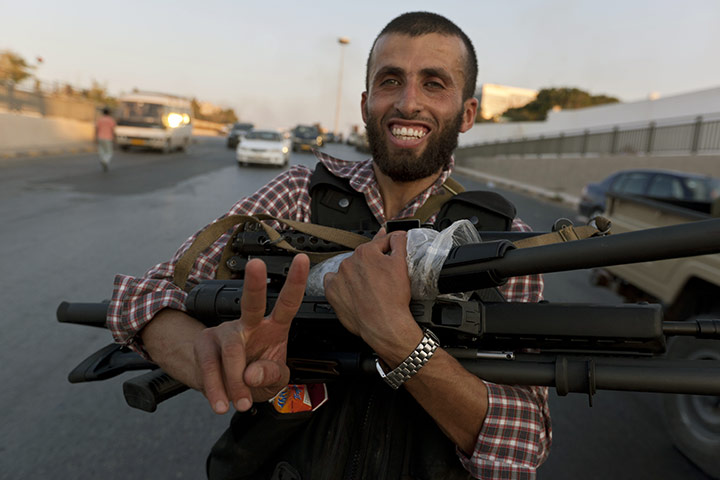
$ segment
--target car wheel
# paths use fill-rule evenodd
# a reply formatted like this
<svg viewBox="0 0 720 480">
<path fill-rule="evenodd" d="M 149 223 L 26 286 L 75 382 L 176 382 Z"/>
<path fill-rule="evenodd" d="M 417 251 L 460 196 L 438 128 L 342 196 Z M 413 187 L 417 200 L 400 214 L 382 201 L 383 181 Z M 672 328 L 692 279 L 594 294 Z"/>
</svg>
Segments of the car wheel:
<svg viewBox="0 0 720 480">
<path fill-rule="evenodd" d="M 171 143 L 169 139 L 167 139 L 162 149 L 162 153 L 165 154 L 166 154 L 170 153 L 171 149 Z"/>
<path fill-rule="evenodd" d="M 129 146 L 127 145 L 122 145 L 119 147 L 121 151 L 125 151 L 124 152 L 129 150 Z"/>
<path fill-rule="evenodd" d="M 700 395 L 666 394 L 663 398 L 664 419 L 675 445 L 684 455 L 712 478 L 720 479 L 720 464 L 717 460 L 717 454 L 720 450 L 720 397 Z M 667 356 L 672 359 L 694 359 L 720 360 L 720 348 L 717 341 L 708 339 L 703 340 L 685 337 L 673 337 L 669 344 Z"/>
</svg>

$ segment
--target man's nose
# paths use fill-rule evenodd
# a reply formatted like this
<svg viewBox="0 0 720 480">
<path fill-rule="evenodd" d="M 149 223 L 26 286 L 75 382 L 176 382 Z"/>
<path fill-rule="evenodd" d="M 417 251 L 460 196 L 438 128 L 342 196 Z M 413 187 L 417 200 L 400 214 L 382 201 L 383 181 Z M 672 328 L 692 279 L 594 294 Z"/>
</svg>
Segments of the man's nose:
<svg viewBox="0 0 720 480">
<path fill-rule="evenodd" d="M 422 106 L 421 93 L 416 85 L 409 83 L 408 82 L 400 92 L 395 104 L 396 109 L 402 114 L 407 117 L 411 117 L 422 110 Z"/>
</svg>

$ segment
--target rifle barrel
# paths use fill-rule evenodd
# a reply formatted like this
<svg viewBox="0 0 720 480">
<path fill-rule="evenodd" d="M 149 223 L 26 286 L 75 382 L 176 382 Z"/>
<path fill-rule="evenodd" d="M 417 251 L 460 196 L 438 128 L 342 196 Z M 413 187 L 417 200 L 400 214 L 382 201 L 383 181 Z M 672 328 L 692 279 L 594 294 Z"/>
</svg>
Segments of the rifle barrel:
<svg viewBox="0 0 720 480">
<path fill-rule="evenodd" d="M 485 258 L 476 261 L 479 243 L 460 246 L 452 248 L 439 276 L 438 286 L 441 293 L 448 293 L 473 290 L 501 285 L 508 277 L 609 266 L 720 253 L 720 218 L 592 238 L 528 248 L 502 250 L 497 257 L 489 259 Z"/>
<path fill-rule="evenodd" d="M 463 355 L 458 360 L 468 371 L 485 380 L 501 384 L 531 385 L 555 387 L 559 396 L 571 393 L 585 393 L 591 396 L 598 390 L 607 390 L 720 396 L 720 368 L 705 360 L 681 361 L 656 358 L 611 358 L 570 355 L 553 356 L 530 354 L 517 354 L 513 360 L 469 359 Z M 187 387 L 166 374 L 160 368 L 123 382 L 123 392 L 129 406 L 149 412 L 155 412 L 159 403 L 184 391 Z M 354 371 L 343 371 L 341 375 L 377 375 L 372 357 L 359 355 Z M 292 377 L 298 383 L 305 383 L 303 373 L 299 372 Z M 311 382 L 321 381 L 315 372 L 310 372 Z M 338 379 L 329 377 L 329 382 Z"/>
</svg>

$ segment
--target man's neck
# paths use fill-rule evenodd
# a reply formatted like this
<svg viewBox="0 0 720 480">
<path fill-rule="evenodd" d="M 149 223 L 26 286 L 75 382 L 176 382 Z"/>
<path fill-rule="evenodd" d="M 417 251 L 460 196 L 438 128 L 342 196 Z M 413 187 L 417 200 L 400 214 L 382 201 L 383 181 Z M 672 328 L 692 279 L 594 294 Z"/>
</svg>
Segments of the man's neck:
<svg viewBox="0 0 720 480">
<path fill-rule="evenodd" d="M 379 190 L 383 200 L 385 221 L 390 220 L 400 213 L 407 204 L 418 195 L 435 183 L 435 182 L 442 173 L 441 169 L 437 173 L 419 180 L 408 182 L 396 182 L 380 171 L 377 165 L 373 163 L 373 167 Z"/>
</svg>

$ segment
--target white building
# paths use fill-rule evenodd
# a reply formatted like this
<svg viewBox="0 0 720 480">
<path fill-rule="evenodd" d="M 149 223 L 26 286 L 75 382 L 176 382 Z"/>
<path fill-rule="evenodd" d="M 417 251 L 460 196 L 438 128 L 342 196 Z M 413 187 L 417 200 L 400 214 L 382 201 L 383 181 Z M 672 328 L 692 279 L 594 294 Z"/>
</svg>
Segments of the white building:
<svg viewBox="0 0 720 480">
<path fill-rule="evenodd" d="M 542 135 L 576 134 L 585 131 L 611 130 L 614 126 L 620 128 L 633 126 L 644 127 L 653 121 L 658 126 L 685 123 L 701 115 L 706 120 L 720 118 L 720 87 L 663 97 L 655 95 L 645 100 L 601 105 L 579 109 L 552 111 L 548 112 L 547 120 L 538 122 L 480 123 L 475 125 L 467 132 L 460 135 L 459 144 L 463 146 L 511 139 L 532 138 Z"/>
<path fill-rule="evenodd" d="M 530 89 L 494 84 L 482 84 L 476 92 L 475 97 L 479 101 L 478 117 L 487 120 L 497 120 L 508 108 L 521 108 L 536 99 L 538 91 Z"/>
</svg>

